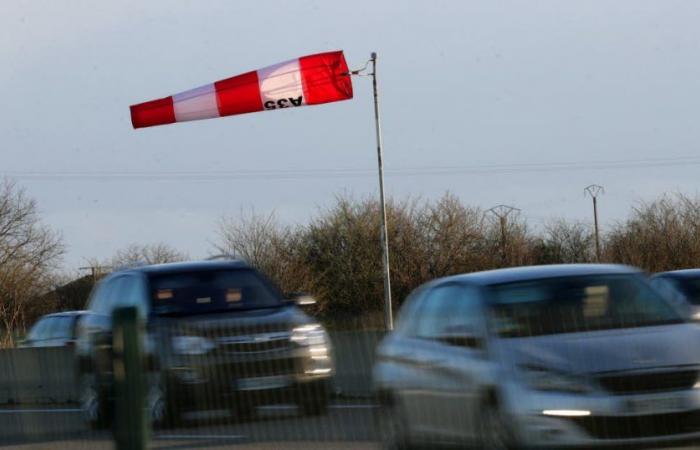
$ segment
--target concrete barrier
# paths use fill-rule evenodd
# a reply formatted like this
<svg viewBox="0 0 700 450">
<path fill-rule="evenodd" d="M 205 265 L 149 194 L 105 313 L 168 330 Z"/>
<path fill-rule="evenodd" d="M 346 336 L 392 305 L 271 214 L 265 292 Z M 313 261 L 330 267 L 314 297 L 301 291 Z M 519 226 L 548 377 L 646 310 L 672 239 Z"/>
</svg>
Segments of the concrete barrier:
<svg viewBox="0 0 700 450">
<path fill-rule="evenodd" d="M 37 404 L 58 403 L 62 404 L 76 402 L 78 398 L 74 356 L 72 349 L 68 348 L 31 348 L 11 349 L 0 351 L 0 404 Z"/>
<path fill-rule="evenodd" d="M 20 348 L 0 351 L 0 405 L 13 404 L 56 404 L 77 403 L 79 396 L 77 385 L 76 366 L 72 348 Z M 334 385 L 337 394 L 350 396 L 368 396 L 371 392 L 371 370 L 374 363 L 376 346 L 385 334 L 381 331 L 346 331 L 344 332 L 331 332 L 330 336 L 334 349 L 336 369 Z"/>
<path fill-rule="evenodd" d="M 331 332 L 330 336 L 334 349 L 336 370 L 334 380 L 334 386 L 337 393 L 341 395 L 354 396 L 367 396 L 371 394 L 371 372 L 375 360 L 376 348 L 384 335 L 385 331 L 346 331 L 344 332 Z"/>
</svg>

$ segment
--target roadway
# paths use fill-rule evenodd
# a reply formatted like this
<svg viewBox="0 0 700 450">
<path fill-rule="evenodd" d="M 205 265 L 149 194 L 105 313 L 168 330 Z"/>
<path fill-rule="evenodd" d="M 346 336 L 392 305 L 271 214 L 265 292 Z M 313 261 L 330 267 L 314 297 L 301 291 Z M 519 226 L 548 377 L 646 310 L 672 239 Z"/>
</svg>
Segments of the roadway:
<svg viewBox="0 0 700 450">
<path fill-rule="evenodd" d="M 186 424 L 180 428 L 154 431 L 148 448 L 163 450 L 184 450 L 193 448 L 251 450 L 274 450 L 278 449 L 301 450 L 379 450 L 373 416 L 374 405 L 365 402 L 333 403 L 327 415 L 318 417 L 300 417 L 293 406 L 277 406 L 261 408 L 258 419 L 246 422 L 238 422 L 231 420 L 226 412 L 216 411 L 189 414 Z M 0 408 L 0 449 L 32 450 L 112 450 L 114 446 L 109 432 L 104 431 L 98 432 L 86 430 L 81 421 L 80 411 L 74 407 L 36 408 L 27 407 L 17 408 Z M 685 450 L 699 447 L 684 447 Z"/>
<path fill-rule="evenodd" d="M 281 448 L 306 450 L 337 449 L 377 450 L 376 435 L 372 414 L 373 406 L 364 402 L 333 404 L 327 415 L 318 417 L 300 417 L 293 406 L 264 407 L 256 420 L 247 422 L 236 422 L 229 419 L 226 413 L 214 411 L 189 415 L 186 423 L 182 428 L 159 430 L 153 433 L 149 448 L 178 450 L 204 447 L 211 450 L 230 448 L 245 450 L 277 449 Z M 114 449 L 110 433 L 89 431 L 84 428 L 80 416 L 80 411 L 73 407 L 55 408 L 23 408 L 0 408 L 0 448 L 30 450 L 48 449 L 63 450 Z"/>
</svg>

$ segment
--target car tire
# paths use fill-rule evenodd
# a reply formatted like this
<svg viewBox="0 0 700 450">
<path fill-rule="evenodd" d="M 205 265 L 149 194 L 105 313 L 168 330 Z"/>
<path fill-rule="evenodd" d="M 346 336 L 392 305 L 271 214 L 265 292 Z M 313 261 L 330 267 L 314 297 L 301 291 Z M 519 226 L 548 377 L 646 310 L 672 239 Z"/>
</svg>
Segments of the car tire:
<svg viewBox="0 0 700 450">
<path fill-rule="evenodd" d="M 80 406 L 84 422 L 93 430 L 108 428 L 110 419 L 109 415 L 108 402 L 106 397 L 100 388 L 96 375 L 92 373 L 85 373 L 80 376 L 79 381 L 79 396 Z"/>
<path fill-rule="evenodd" d="M 485 400 L 477 413 L 475 427 L 477 435 L 477 448 L 488 450 L 510 450 L 515 448 L 510 431 L 500 409 L 495 401 L 491 400 Z"/>
<path fill-rule="evenodd" d="M 409 450 L 413 447 L 408 432 L 405 416 L 399 404 L 391 398 L 381 399 L 375 411 L 376 422 L 382 450 Z"/>
</svg>

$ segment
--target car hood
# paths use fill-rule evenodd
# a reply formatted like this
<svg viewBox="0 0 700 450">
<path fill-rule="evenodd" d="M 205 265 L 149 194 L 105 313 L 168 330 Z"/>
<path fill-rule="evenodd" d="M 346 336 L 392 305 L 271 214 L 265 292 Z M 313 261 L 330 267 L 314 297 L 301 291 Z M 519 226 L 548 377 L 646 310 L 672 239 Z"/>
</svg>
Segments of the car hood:
<svg viewBox="0 0 700 450">
<path fill-rule="evenodd" d="M 183 317 L 169 317 L 159 318 L 162 325 L 172 332 L 202 336 L 215 337 L 243 334 L 254 334 L 290 331 L 294 326 L 310 322 L 309 317 L 295 307 L 282 307 L 280 308 L 270 308 L 220 312 L 216 313 Z"/>
<path fill-rule="evenodd" d="M 700 365 L 700 326 L 691 324 L 671 325 L 539 336 L 526 338 L 515 338 L 499 339 L 493 348 L 504 365 L 514 367 L 526 365 L 575 374 L 595 373 L 632 370 L 639 370 L 688 365 Z"/>
</svg>

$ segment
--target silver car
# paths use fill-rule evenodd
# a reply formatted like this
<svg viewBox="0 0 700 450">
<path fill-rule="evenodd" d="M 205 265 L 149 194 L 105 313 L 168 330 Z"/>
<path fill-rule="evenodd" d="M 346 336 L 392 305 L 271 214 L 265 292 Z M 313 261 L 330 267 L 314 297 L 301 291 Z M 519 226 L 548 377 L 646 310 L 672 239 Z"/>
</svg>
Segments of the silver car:
<svg viewBox="0 0 700 450">
<path fill-rule="evenodd" d="M 385 448 L 407 448 L 416 442 L 476 444 L 481 448 L 545 448 L 615 446 L 626 443 L 635 446 L 700 439 L 700 326 L 690 323 L 648 284 L 644 276 L 632 268 L 612 265 L 558 265 L 508 269 L 454 276 L 433 281 L 415 290 L 403 305 L 395 331 L 388 335 L 379 346 L 373 378 L 379 402 L 378 417 Z"/>
</svg>

